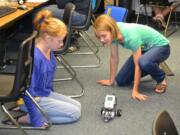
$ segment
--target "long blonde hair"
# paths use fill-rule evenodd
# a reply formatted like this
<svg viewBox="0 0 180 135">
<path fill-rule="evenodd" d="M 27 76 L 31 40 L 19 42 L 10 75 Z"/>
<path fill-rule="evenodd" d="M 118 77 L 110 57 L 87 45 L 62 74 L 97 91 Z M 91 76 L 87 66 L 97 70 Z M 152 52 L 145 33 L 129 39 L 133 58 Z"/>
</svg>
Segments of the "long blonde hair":
<svg viewBox="0 0 180 135">
<path fill-rule="evenodd" d="M 94 26 L 93 24 L 95 32 L 96 33 L 100 31 L 108 31 L 112 33 L 112 35 L 113 39 L 117 39 L 118 37 L 118 35 L 119 29 L 114 19 L 108 15 L 102 15 L 98 17 L 95 21 Z"/>
<path fill-rule="evenodd" d="M 67 33 L 67 28 L 65 24 L 60 20 L 56 18 L 53 17 L 51 12 L 48 10 L 42 10 L 38 12 L 35 17 L 33 21 L 34 27 L 35 25 L 36 30 L 38 30 L 39 34 L 39 36 L 41 36 L 46 33 L 47 34 L 53 36 L 65 36 Z"/>
</svg>

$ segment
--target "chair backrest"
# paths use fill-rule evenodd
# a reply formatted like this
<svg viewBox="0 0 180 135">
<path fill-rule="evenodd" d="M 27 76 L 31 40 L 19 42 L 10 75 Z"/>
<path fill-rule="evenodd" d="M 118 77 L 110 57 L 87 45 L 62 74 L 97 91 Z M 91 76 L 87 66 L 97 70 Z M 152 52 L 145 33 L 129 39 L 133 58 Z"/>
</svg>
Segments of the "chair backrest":
<svg viewBox="0 0 180 135">
<path fill-rule="evenodd" d="M 22 93 L 28 86 L 30 82 L 30 79 L 32 67 L 32 50 L 35 38 L 37 34 L 37 33 L 35 30 L 32 35 L 22 42 L 22 43 L 19 48 L 18 55 L 18 57 L 16 65 L 16 69 L 15 78 L 14 82 L 13 89 L 7 99 L 7 100 L 12 101 L 13 101 L 19 98 L 19 97 Z"/>
<path fill-rule="evenodd" d="M 94 10 L 96 6 L 96 1 L 98 0 L 92 0 L 92 10 Z"/>
<path fill-rule="evenodd" d="M 148 4 L 149 2 L 149 0 L 140 0 L 140 4 Z"/>
<path fill-rule="evenodd" d="M 178 135 L 177 129 L 176 128 L 172 119 L 167 111 L 164 110 L 159 113 L 157 115 L 153 122 L 153 131 L 152 129 L 153 135 Z"/>
<path fill-rule="evenodd" d="M 92 0 L 92 12 L 95 13 L 98 9 L 101 3 L 101 0 Z"/>
<path fill-rule="evenodd" d="M 75 10 L 75 5 L 72 3 L 67 3 L 64 9 L 63 21 L 66 25 L 68 30 L 68 33 L 65 39 L 64 40 L 64 44 L 63 48 L 56 52 L 55 53 L 54 51 L 55 55 L 62 54 L 66 53 L 70 45 L 71 38 L 72 32 L 72 17 L 73 13 Z"/>
<path fill-rule="evenodd" d="M 125 22 L 127 18 L 128 12 L 128 10 L 126 8 L 114 6 L 108 5 L 108 7 L 107 5 L 104 13 L 109 15 L 113 18 L 114 18 L 116 22 Z"/>
<path fill-rule="evenodd" d="M 91 23 L 92 13 L 92 0 L 89 0 L 89 5 L 88 3 L 89 7 L 87 17 L 85 22 L 84 25 L 80 26 L 73 26 L 72 25 L 73 29 L 80 31 L 78 30 L 84 30 L 85 31 L 89 29 Z"/>
</svg>

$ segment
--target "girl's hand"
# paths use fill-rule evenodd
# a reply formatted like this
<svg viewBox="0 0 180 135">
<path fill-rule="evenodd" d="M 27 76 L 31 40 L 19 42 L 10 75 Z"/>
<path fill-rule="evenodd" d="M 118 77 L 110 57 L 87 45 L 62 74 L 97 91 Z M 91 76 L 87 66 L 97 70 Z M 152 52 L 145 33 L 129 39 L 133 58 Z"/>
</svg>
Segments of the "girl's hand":
<svg viewBox="0 0 180 135">
<path fill-rule="evenodd" d="M 140 101 L 144 101 L 148 99 L 148 96 L 147 96 L 143 94 L 139 94 L 141 93 L 134 91 L 136 92 L 132 92 L 132 98 L 135 99 L 139 100 Z"/>
<path fill-rule="evenodd" d="M 97 83 L 105 86 L 111 86 L 113 83 L 109 80 L 98 80 Z"/>
</svg>

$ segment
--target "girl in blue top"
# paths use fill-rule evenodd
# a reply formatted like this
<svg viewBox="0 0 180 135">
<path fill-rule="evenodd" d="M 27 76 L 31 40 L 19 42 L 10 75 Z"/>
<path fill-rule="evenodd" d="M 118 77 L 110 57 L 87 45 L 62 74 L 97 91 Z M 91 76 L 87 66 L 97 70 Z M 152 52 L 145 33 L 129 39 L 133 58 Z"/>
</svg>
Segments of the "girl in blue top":
<svg viewBox="0 0 180 135">
<path fill-rule="evenodd" d="M 34 60 L 32 76 L 31 83 L 29 89 L 28 89 L 30 93 L 35 99 L 42 108 L 49 116 L 52 122 L 53 123 L 58 124 L 65 123 L 69 123 L 77 121 L 80 117 L 81 113 L 81 104 L 77 101 L 68 97 L 55 92 L 54 93 L 53 82 L 56 66 L 56 60 L 53 51 L 58 51 L 63 45 L 63 41 L 67 33 L 67 29 L 64 23 L 56 18 L 52 17 L 51 12 L 47 10 L 43 10 L 38 12 L 33 22 L 36 29 L 39 30 L 39 35 L 36 40 L 36 44 L 34 52 Z M 18 119 L 19 122 L 23 123 L 27 123 L 31 124 L 36 127 L 47 126 L 46 122 L 38 110 L 29 98 L 25 95 L 24 100 L 29 114 Z"/>
<path fill-rule="evenodd" d="M 155 30 L 150 27 L 144 25 L 136 24 L 120 23 L 116 23 L 110 16 L 106 15 L 100 15 L 96 20 L 94 24 L 94 28 L 96 35 L 103 44 L 109 45 L 111 49 L 110 60 L 110 75 L 109 79 L 105 80 L 100 80 L 96 82 L 102 85 L 111 85 L 116 82 L 119 86 L 123 86 L 130 85 L 134 80 L 132 94 L 132 98 L 142 101 L 148 98 L 146 95 L 140 93 L 139 90 L 140 78 L 148 74 L 158 83 L 155 88 L 155 92 L 160 93 L 164 93 L 167 87 L 167 82 L 165 78 L 165 73 L 159 68 L 159 64 L 165 60 L 169 57 L 170 53 L 169 41 L 161 34 Z M 117 69 L 119 60 L 118 49 L 119 43 L 123 47 L 132 50 L 132 54 L 121 69 L 117 75 L 116 74 Z"/>
</svg>

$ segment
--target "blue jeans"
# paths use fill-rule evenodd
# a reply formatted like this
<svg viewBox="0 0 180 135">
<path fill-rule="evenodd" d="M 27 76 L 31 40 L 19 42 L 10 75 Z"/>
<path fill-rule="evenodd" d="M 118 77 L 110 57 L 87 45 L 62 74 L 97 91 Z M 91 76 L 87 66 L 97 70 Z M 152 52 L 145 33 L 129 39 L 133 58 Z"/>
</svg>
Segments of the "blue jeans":
<svg viewBox="0 0 180 135">
<path fill-rule="evenodd" d="M 72 19 L 72 26 L 81 26 L 85 24 L 86 19 L 86 15 L 78 13 L 79 12 L 73 12 Z M 63 19 L 64 11 L 64 9 L 60 9 L 56 6 L 58 5 L 50 5 L 46 7 L 43 9 L 47 9 L 51 11 L 54 17 L 56 17 L 60 19 L 61 21 Z"/>
<path fill-rule="evenodd" d="M 151 75 L 152 78 L 158 83 L 162 82 L 164 80 L 165 76 L 165 75 L 164 71 L 159 68 L 159 64 L 164 61 L 169 57 L 170 53 L 170 47 L 168 46 L 164 46 L 160 47 L 156 47 L 152 48 L 146 52 L 142 53 L 142 55 L 139 60 L 139 65 L 142 73 L 142 77 L 147 75 Z M 133 82 L 134 78 L 134 72 L 135 66 L 133 60 L 133 56 L 130 56 L 123 66 L 119 72 L 116 77 L 116 81 L 119 86 L 125 86 L 129 85 Z"/>
<path fill-rule="evenodd" d="M 48 97 L 41 97 L 37 102 L 43 110 L 47 113 L 51 120 L 53 124 L 57 124 L 68 123 L 74 122 L 78 120 L 80 120 L 79 119 L 81 115 L 81 104 L 77 101 L 71 98 L 58 93 L 52 92 L 51 93 Z M 27 112 L 27 107 L 26 109 L 25 105 L 20 106 L 20 107 L 22 111 Z M 29 120 L 30 122 L 30 119 Z"/>
</svg>

